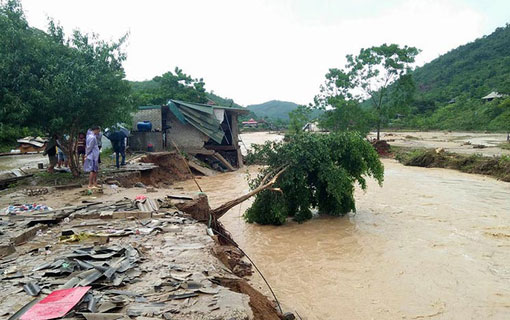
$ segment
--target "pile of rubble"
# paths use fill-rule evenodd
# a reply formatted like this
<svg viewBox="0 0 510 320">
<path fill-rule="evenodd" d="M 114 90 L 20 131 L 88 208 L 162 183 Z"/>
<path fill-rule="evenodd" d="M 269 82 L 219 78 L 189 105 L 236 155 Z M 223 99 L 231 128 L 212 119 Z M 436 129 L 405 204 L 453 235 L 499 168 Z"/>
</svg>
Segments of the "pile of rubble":
<svg viewBox="0 0 510 320">
<path fill-rule="evenodd" d="M 39 319 L 51 319 L 64 316 L 68 319 L 106 320 L 115 319 L 278 319 L 273 305 L 260 294 L 249 292 L 247 283 L 236 275 L 219 260 L 213 253 L 218 248 L 213 236 L 208 235 L 206 226 L 176 208 L 173 202 L 188 202 L 191 198 L 185 197 L 171 197 L 160 200 L 154 200 L 141 196 L 134 200 L 126 199 L 113 202 L 85 202 L 77 206 L 64 208 L 28 219 L 11 221 L 11 228 L 21 230 L 29 224 L 37 229 L 15 245 L 15 250 L 0 260 L 0 316 L 12 319 L 32 319 L 49 310 L 53 310 L 53 316 Z"/>
</svg>

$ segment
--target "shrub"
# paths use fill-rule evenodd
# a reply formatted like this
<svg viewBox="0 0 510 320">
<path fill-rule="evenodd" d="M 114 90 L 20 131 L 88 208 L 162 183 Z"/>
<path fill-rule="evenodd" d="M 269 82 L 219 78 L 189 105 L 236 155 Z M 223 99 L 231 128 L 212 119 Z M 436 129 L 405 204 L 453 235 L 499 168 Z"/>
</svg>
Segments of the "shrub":
<svg viewBox="0 0 510 320">
<path fill-rule="evenodd" d="M 358 182 L 362 189 L 367 189 L 365 176 L 373 176 L 381 185 L 383 180 L 383 166 L 374 148 L 356 132 L 330 133 L 329 134 L 307 133 L 290 136 L 287 142 L 269 142 L 258 148 L 251 156 L 251 162 L 261 163 L 266 165 L 250 183 L 252 189 L 259 185 L 265 177 L 274 175 L 285 167 L 284 171 L 273 186 L 272 190 L 265 190 L 257 194 L 253 204 L 246 212 L 244 216 L 248 222 L 279 225 L 284 223 L 288 217 L 293 217 L 296 221 L 301 222 L 311 218 L 312 214 L 311 209 L 318 209 L 319 213 L 338 216 L 344 215 L 351 211 L 355 211 L 354 184 Z"/>
</svg>

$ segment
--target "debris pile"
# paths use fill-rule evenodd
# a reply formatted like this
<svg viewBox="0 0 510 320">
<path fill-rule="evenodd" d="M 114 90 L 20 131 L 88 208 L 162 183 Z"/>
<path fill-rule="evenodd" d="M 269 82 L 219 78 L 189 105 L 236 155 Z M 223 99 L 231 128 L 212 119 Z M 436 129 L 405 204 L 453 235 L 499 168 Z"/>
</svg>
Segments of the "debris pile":
<svg viewBox="0 0 510 320">
<path fill-rule="evenodd" d="M 21 153 L 42 152 L 48 140 L 46 138 L 36 137 L 31 137 L 29 136 L 24 138 L 16 140 L 19 144 L 19 148 L 18 148 Z"/>
<path fill-rule="evenodd" d="M 216 244 L 214 238 L 208 235 L 206 226 L 174 207 L 174 203 L 189 202 L 191 198 L 184 196 L 170 196 L 161 200 L 155 200 L 139 195 L 136 200 L 126 199 L 108 202 L 85 202 L 79 205 L 56 210 L 44 218 L 48 220 L 55 219 L 58 223 L 42 224 L 42 217 L 37 218 L 36 233 L 17 246 L 15 252 L 0 260 L 0 272 L 3 276 L 0 282 L 0 317 L 16 315 L 17 319 L 29 319 L 43 308 L 49 308 L 52 302 L 66 301 L 57 317 L 80 319 L 132 319 L 138 317 L 151 317 L 162 319 L 278 319 L 271 303 L 266 299 L 264 304 L 259 303 L 262 311 L 254 311 L 254 294 L 245 290 L 233 290 L 237 281 L 244 281 L 235 274 L 249 274 L 250 265 L 246 263 L 232 272 L 213 254 Z M 240 261 L 242 257 L 230 250 L 224 250 L 225 255 Z M 226 259 L 231 269 L 237 268 Z M 20 221 L 14 220 L 13 225 L 20 225 Z M 253 316 L 261 312 L 262 316 Z"/>
<path fill-rule="evenodd" d="M 377 153 L 381 156 L 386 157 L 391 155 L 391 147 L 386 140 L 376 140 L 372 142 L 373 147 L 376 149 Z"/>
<path fill-rule="evenodd" d="M 39 204 L 35 203 L 33 204 L 11 205 L 4 209 L 3 213 L 7 215 L 14 215 L 20 213 L 42 212 L 46 212 L 54 210 L 53 209 L 43 204 Z"/>
</svg>

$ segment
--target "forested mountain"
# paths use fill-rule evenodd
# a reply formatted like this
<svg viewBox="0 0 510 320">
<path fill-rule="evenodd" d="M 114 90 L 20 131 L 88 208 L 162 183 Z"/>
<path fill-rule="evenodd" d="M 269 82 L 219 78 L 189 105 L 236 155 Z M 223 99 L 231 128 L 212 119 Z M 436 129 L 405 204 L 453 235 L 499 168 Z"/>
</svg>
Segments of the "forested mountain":
<svg viewBox="0 0 510 320">
<path fill-rule="evenodd" d="M 413 75 L 418 91 L 426 99 L 432 99 L 438 103 L 447 102 L 460 96 L 471 97 L 482 97 L 492 91 L 505 91 L 510 90 L 510 25 L 496 29 L 493 33 L 450 51 L 422 67 L 415 70 Z"/>
<path fill-rule="evenodd" d="M 262 118 L 265 117 L 276 119 L 288 120 L 289 118 L 288 112 L 292 111 L 298 107 L 298 104 L 292 102 L 273 100 L 267 102 L 259 104 L 246 106 L 248 109 L 256 114 L 257 116 Z"/>
<path fill-rule="evenodd" d="M 272 100 L 267 102 L 259 104 L 252 105 L 246 106 L 249 110 L 257 115 L 257 117 L 262 118 L 266 117 L 272 119 L 289 120 L 289 112 L 295 110 L 299 105 L 295 103 L 291 102 L 275 100 Z M 315 118 L 322 112 L 318 110 L 313 110 L 311 117 Z"/>
<path fill-rule="evenodd" d="M 510 25 L 497 29 L 491 34 L 459 47 L 416 69 L 412 74 L 416 84 L 416 93 L 411 116 L 404 121 L 405 127 L 460 130 L 506 130 L 505 126 L 510 126 L 505 119 L 510 119 L 510 104 L 503 99 L 499 99 L 488 104 L 480 99 L 493 91 L 505 94 L 510 94 Z"/>
</svg>

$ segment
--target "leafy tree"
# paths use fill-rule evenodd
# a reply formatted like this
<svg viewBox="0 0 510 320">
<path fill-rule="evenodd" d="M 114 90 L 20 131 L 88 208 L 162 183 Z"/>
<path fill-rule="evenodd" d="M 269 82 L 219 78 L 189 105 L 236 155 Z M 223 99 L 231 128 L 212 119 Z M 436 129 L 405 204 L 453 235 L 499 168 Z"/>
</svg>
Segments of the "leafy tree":
<svg viewBox="0 0 510 320">
<path fill-rule="evenodd" d="M 126 57 L 122 50 L 122 45 L 125 41 L 126 37 L 121 38 L 118 42 L 106 42 L 98 39 L 96 35 L 91 36 L 75 31 L 71 39 L 64 39 L 62 28 L 50 26 L 50 35 L 60 44 L 58 53 L 51 56 L 53 60 L 53 72 L 47 76 L 49 102 L 44 110 L 40 110 L 40 118 L 44 121 L 49 132 L 67 136 L 64 148 L 69 157 L 73 174 L 78 175 L 78 159 L 73 151 L 78 133 L 94 125 L 99 125 L 104 128 L 119 123 L 128 122 L 134 107 L 130 97 L 131 89 L 126 79 L 122 63 Z M 44 125 L 40 121 L 39 125 Z"/>
<path fill-rule="evenodd" d="M 93 125 L 108 126 L 120 122 L 126 121 L 133 109 L 133 105 L 130 99 L 130 86 L 125 79 L 122 62 L 126 59 L 121 47 L 127 37 L 122 38 L 117 42 L 107 42 L 99 40 L 97 35 L 88 35 L 75 31 L 71 38 L 66 38 L 61 27 L 50 21 L 48 33 L 29 27 L 19 2 L 12 0 L 0 5 L 0 77 L 1 81 L 0 102 L 0 118 L 2 123 L 0 134 L 5 134 L 5 127 L 30 127 L 32 131 L 44 132 L 50 135 L 57 134 L 64 138 L 64 149 L 71 161 L 71 169 L 76 176 L 79 172 L 74 147 L 78 132 L 86 129 Z"/>
<path fill-rule="evenodd" d="M 39 130 L 34 129 L 30 121 L 32 117 L 32 111 L 36 108 L 42 106 L 46 103 L 44 92 L 44 83 L 41 77 L 45 68 L 45 60 L 51 49 L 45 45 L 48 39 L 45 34 L 29 27 L 25 19 L 20 3 L 15 1 L 0 2 L 0 143 L 5 144 L 11 143 L 21 136 L 32 134 L 40 134 Z"/>
<path fill-rule="evenodd" d="M 311 111 L 312 110 L 308 107 L 303 105 L 300 105 L 295 109 L 289 112 L 289 133 L 292 134 L 297 134 L 301 132 L 303 128 L 310 119 Z"/>
<path fill-rule="evenodd" d="M 377 139 L 379 140 L 381 126 L 398 112 L 406 107 L 414 92 L 412 78 L 407 74 L 419 50 L 413 47 L 384 44 L 380 46 L 361 49 L 358 55 L 347 55 L 347 64 L 344 70 L 332 68 L 326 76 L 326 83 L 321 89 L 321 93 L 316 100 L 317 104 L 327 105 L 333 101 L 352 100 L 359 102 L 366 101 L 374 108 L 377 133 Z M 346 106 L 343 101 L 340 106 Z"/>
<path fill-rule="evenodd" d="M 208 95 L 205 89 L 205 84 L 202 78 L 193 78 L 189 75 L 185 74 L 182 70 L 176 67 L 174 72 L 167 72 L 160 76 L 154 77 L 151 81 L 143 82 L 136 82 L 132 83 L 135 94 L 135 100 L 138 105 L 142 105 L 146 104 L 157 105 L 166 104 L 169 99 L 173 99 L 191 102 L 206 103 L 208 99 Z"/>
<path fill-rule="evenodd" d="M 360 134 L 353 132 L 342 132 L 327 134 L 304 133 L 290 137 L 289 142 L 269 142 L 256 148 L 255 154 L 250 156 L 266 165 L 255 179 L 249 181 L 252 190 L 280 172 L 272 189 L 264 190 L 257 194 L 253 204 L 246 212 L 244 217 L 249 222 L 278 225 L 283 224 L 288 217 L 292 217 L 297 221 L 302 222 L 312 217 L 311 209 L 316 208 L 318 213 L 339 216 L 355 210 L 354 185 L 357 181 L 362 189 L 367 189 L 366 176 L 374 177 L 381 185 L 383 180 L 383 166 L 374 148 Z"/>
<path fill-rule="evenodd" d="M 321 115 L 319 124 L 321 128 L 327 129 L 329 131 L 358 131 L 362 136 L 366 136 L 369 133 L 373 120 L 370 113 L 363 109 L 357 101 L 351 100 L 347 100 L 340 96 L 336 96 L 329 99 L 329 104 L 332 108 L 327 110 Z"/>
</svg>

